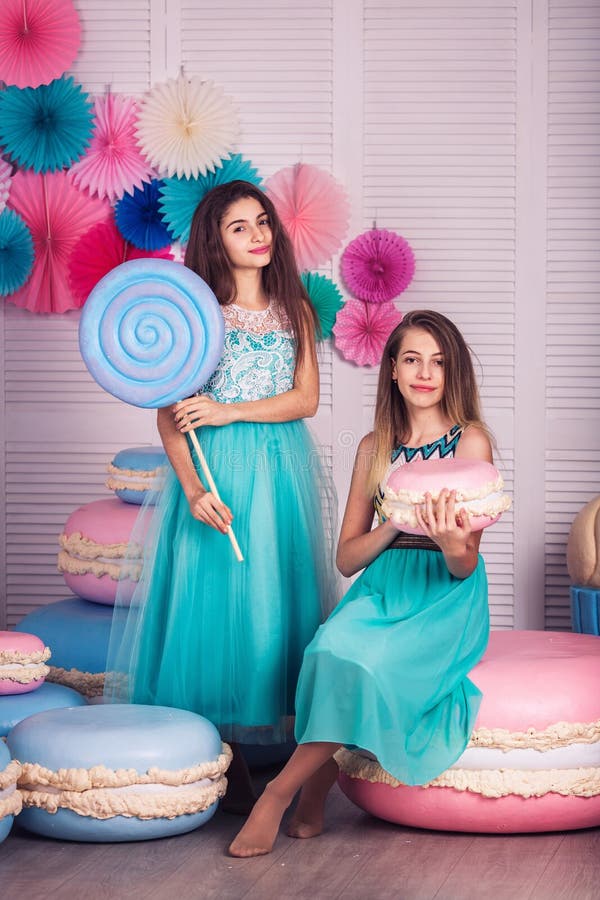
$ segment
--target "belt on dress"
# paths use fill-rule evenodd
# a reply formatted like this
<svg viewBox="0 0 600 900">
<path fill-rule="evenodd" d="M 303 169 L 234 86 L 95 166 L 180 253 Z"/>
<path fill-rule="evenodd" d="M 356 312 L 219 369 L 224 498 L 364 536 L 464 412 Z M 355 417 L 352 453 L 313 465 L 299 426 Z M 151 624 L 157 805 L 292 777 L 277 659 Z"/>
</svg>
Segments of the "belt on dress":
<svg viewBox="0 0 600 900">
<path fill-rule="evenodd" d="M 398 532 L 397 536 L 387 549 L 422 549 L 442 552 L 440 547 L 432 540 L 428 537 L 424 535 L 415 535 L 403 532 Z"/>
</svg>

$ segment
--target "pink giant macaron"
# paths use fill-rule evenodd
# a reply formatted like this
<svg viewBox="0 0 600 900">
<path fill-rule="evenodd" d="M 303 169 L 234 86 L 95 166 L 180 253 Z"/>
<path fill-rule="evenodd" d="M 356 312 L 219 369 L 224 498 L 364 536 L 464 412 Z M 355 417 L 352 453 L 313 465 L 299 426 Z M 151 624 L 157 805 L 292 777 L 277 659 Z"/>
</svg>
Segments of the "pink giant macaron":
<svg viewBox="0 0 600 900">
<path fill-rule="evenodd" d="M 485 461 L 448 458 L 445 459 L 415 460 L 401 465 L 393 471 L 384 487 L 383 513 L 404 531 L 413 534 L 423 534 L 417 523 L 414 506 L 424 504 L 426 492 L 431 494 L 432 500 L 436 501 L 443 489 L 456 492 L 456 510 L 464 509 L 469 513 L 472 530 L 481 530 L 497 521 L 501 513 L 510 508 L 511 500 L 503 491 L 504 484 L 501 475 L 494 465 Z"/>
<path fill-rule="evenodd" d="M 46 647 L 41 639 L 33 634 L 7 631 L 0 631 L 0 695 L 10 695 L 26 693 L 33 691 L 41 686 L 50 670 L 45 663 L 50 657 L 50 649 Z"/>
<path fill-rule="evenodd" d="M 457 762 L 426 786 L 407 786 L 399 783 L 363 751 L 339 751 L 340 785 L 349 798 L 359 806 L 382 819 L 410 826 L 451 831 L 502 833 L 559 831 L 600 826 L 600 638 L 592 635 L 534 631 L 492 631 L 488 651 L 469 676 L 484 694 L 470 743 Z"/>
<path fill-rule="evenodd" d="M 125 503 L 115 498 L 91 502 L 77 509 L 69 516 L 59 540 L 58 568 L 63 574 L 67 585 L 77 596 L 90 601 L 111 605 L 115 602 L 118 587 L 120 583 L 124 601 L 130 599 L 140 575 L 143 549 L 143 532 L 132 540 L 132 533 L 139 515 L 139 507 Z"/>
</svg>

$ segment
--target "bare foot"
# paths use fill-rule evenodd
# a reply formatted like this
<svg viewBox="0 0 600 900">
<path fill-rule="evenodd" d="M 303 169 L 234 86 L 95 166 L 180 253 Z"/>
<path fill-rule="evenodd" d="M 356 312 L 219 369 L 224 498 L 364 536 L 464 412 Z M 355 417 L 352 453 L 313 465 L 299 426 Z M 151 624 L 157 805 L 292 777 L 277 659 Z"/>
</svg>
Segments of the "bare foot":
<svg viewBox="0 0 600 900">
<path fill-rule="evenodd" d="M 279 796 L 267 785 L 263 793 L 256 803 L 252 812 L 247 821 L 229 847 L 229 855 L 236 857 L 244 858 L 267 854 L 271 851 L 276 838 L 281 820 L 289 803 Z"/>
<path fill-rule="evenodd" d="M 296 838 L 312 838 L 322 833 L 324 825 L 324 815 L 325 803 L 328 793 L 336 779 L 339 771 L 334 759 L 330 759 L 311 776 L 302 788 L 296 808 L 287 829 L 287 835 Z"/>
</svg>

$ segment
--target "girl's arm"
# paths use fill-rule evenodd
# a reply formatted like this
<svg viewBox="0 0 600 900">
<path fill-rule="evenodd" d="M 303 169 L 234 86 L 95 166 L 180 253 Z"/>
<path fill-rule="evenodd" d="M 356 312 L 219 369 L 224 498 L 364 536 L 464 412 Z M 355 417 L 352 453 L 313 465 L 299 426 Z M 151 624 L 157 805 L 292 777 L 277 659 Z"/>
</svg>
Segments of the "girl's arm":
<svg viewBox="0 0 600 900">
<path fill-rule="evenodd" d="M 424 513 L 419 506 L 414 507 L 420 527 L 441 547 L 449 571 L 457 578 L 464 579 L 473 572 L 477 564 L 479 547 L 482 533 L 471 531 L 469 515 L 462 510 L 457 514 L 455 492 L 443 490 L 434 505 L 430 495 L 426 495 L 426 501 Z M 476 459 L 492 462 L 492 451 L 489 438 L 483 430 L 474 426 L 469 426 L 459 440 L 455 457 L 461 459 Z"/>
<path fill-rule="evenodd" d="M 319 374 L 314 337 L 312 331 L 305 343 L 304 357 L 296 363 L 292 389 L 276 396 L 259 400 L 225 404 L 217 402 L 205 396 L 190 398 L 179 403 L 172 407 L 177 426 L 182 433 L 203 425 L 220 426 L 241 421 L 277 423 L 315 416 L 319 401 Z"/>
<path fill-rule="evenodd" d="M 179 480 L 194 517 L 224 533 L 232 520 L 232 514 L 228 507 L 205 489 L 195 468 L 186 438 L 176 427 L 171 406 L 157 410 L 157 423 L 160 436 L 170 462 Z"/>
<path fill-rule="evenodd" d="M 370 433 L 363 438 L 358 446 L 350 488 L 339 539 L 336 560 L 337 566 L 342 575 L 349 577 L 365 567 L 395 540 L 398 530 L 389 520 L 372 529 L 374 512 L 373 499 L 367 488 L 369 473 L 374 451 L 373 433 Z"/>
</svg>

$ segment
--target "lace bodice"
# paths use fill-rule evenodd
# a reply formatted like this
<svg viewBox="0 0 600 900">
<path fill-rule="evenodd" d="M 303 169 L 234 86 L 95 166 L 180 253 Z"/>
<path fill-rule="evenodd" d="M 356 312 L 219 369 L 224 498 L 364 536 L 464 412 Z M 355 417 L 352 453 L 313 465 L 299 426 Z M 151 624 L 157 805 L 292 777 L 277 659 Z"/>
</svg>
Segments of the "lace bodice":
<svg viewBox="0 0 600 900">
<path fill-rule="evenodd" d="M 222 310 L 225 321 L 225 337 L 223 354 L 216 370 L 204 387 L 202 393 L 219 402 L 228 403 L 262 399 L 284 393 L 292 388 L 295 365 L 295 342 L 290 332 L 289 323 L 282 309 L 272 301 L 265 310 L 248 310 L 234 304 L 223 306 Z"/>
</svg>

